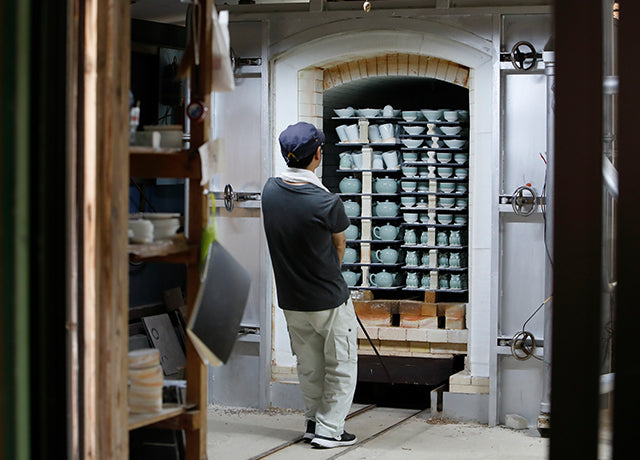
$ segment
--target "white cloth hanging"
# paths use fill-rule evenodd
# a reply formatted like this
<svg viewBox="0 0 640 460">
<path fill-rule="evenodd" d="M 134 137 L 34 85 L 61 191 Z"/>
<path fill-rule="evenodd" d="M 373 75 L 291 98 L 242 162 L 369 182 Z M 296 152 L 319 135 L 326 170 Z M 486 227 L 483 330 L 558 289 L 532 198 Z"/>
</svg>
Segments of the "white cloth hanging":
<svg viewBox="0 0 640 460">
<path fill-rule="evenodd" d="M 290 182 L 304 182 L 312 184 L 328 192 L 330 191 L 325 187 L 317 176 L 311 171 L 307 169 L 304 169 L 287 167 L 281 174 L 280 177 L 284 180 Z"/>
<path fill-rule="evenodd" d="M 231 65 L 229 36 L 228 27 L 228 11 L 221 11 L 219 15 L 213 6 L 213 17 L 212 44 L 211 48 L 212 56 L 212 64 L 211 68 L 212 72 L 211 86 L 211 90 L 217 92 L 225 92 L 232 91 L 235 87 L 235 82 L 233 70 Z"/>
</svg>

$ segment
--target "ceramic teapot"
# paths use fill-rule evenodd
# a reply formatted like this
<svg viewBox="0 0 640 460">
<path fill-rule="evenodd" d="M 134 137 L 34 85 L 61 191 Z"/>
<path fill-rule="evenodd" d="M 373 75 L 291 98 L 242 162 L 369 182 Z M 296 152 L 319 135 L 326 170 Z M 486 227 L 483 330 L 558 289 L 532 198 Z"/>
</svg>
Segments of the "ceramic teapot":
<svg viewBox="0 0 640 460">
<path fill-rule="evenodd" d="M 345 209 L 345 213 L 346 213 L 348 217 L 358 217 L 360 214 L 360 207 L 359 203 L 351 201 L 352 200 L 346 200 L 343 202 Z"/>
<path fill-rule="evenodd" d="M 360 280 L 361 274 L 362 273 L 357 273 L 350 270 L 344 270 L 346 271 L 342 271 L 342 275 L 345 281 L 348 286 L 354 286 Z"/>
<path fill-rule="evenodd" d="M 390 241 L 395 239 L 399 231 L 397 227 L 390 224 L 386 224 L 381 227 L 374 227 L 372 231 L 374 236 L 378 239 L 386 241 Z"/>
<path fill-rule="evenodd" d="M 407 272 L 406 283 L 407 287 L 412 287 L 417 288 L 419 282 L 417 273 L 413 272 L 409 272 L 408 274 Z"/>
<path fill-rule="evenodd" d="M 375 251 L 377 257 L 380 262 L 384 264 L 396 264 L 399 256 L 398 250 L 388 247 L 385 249 Z"/>
<path fill-rule="evenodd" d="M 389 287 L 393 285 L 393 275 L 385 270 L 380 271 L 382 272 L 374 273 L 370 274 L 369 279 L 373 286 L 382 287 Z"/>
<path fill-rule="evenodd" d="M 398 184 L 396 180 L 386 176 L 383 178 L 376 178 L 374 181 L 374 188 L 375 192 L 380 193 L 397 193 Z"/>
<path fill-rule="evenodd" d="M 418 264 L 418 256 L 416 252 L 417 251 L 407 251 L 405 259 L 405 262 L 407 266 L 417 266 Z"/>
<path fill-rule="evenodd" d="M 347 240 L 357 240 L 359 236 L 359 230 L 357 226 L 353 224 L 350 224 L 344 232 L 345 236 Z"/>
<path fill-rule="evenodd" d="M 360 179 L 349 176 L 342 179 L 339 184 L 339 188 L 342 193 L 360 193 L 362 189 L 362 185 Z"/>
<path fill-rule="evenodd" d="M 396 203 L 388 200 L 384 200 L 386 201 L 376 203 L 376 215 L 380 217 L 394 217 L 398 215 L 399 205 Z"/>
<path fill-rule="evenodd" d="M 353 162 L 352 157 L 350 152 L 343 152 L 339 154 L 340 159 L 339 162 L 339 168 L 342 169 L 351 169 L 353 165 Z"/>
<path fill-rule="evenodd" d="M 459 274 L 451 274 L 449 285 L 450 289 L 455 289 L 457 290 L 462 289 L 462 284 L 461 275 Z"/>
<path fill-rule="evenodd" d="M 348 246 L 345 250 L 343 257 L 343 264 L 351 264 L 356 263 L 358 255 L 357 250 L 353 248 L 349 247 Z"/>
</svg>

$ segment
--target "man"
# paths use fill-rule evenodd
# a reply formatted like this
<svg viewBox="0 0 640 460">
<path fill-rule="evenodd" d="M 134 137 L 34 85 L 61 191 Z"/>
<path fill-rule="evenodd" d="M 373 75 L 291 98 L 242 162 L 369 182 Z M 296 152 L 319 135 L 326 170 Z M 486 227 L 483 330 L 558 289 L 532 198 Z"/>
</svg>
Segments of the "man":
<svg viewBox="0 0 640 460">
<path fill-rule="evenodd" d="M 288 167 L 280 177 L 269 179 L 263 188 L 262 201 L 263 221 L 275 277 L 279 306 L 284 310 L 293 353 L 297 358 L 297 371 L 305 404 L 306 432 L 303 438 L 315 447 L 328 448 L 355 444 L 357 438 L 344 430 L 344 422 L 352 402 L 357 376 L 357 323 L 348 287 L 342 277 L 340 267 L 346 244 L 344 233 L 350 222 L 339 197 L 329 192 L 314 173 L 321 161 L 324 134 L 309 123 L 299 122 L 286 128 L 279 137 L 282 154 Z"/>
</svg>

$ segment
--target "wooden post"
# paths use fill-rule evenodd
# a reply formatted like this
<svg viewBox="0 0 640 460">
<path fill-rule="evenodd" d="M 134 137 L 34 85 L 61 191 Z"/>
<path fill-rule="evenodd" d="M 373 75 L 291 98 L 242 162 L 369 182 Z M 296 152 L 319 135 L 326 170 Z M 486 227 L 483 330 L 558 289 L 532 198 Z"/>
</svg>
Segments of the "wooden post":
<svg viewBox="0 0 640 460">
<path fill-rule="evenodd" d="M 81 374 L 79 379 L 80 413 L 79 457 L 87 459 L 128 458 L 127 367 L 128 278 L 127 239 L 129 162 L 128 153 L 129 26 L 130 18 L 128 0 L 87 0 L 79 4 L 80 33 L 70 47 L 79 49 L 78 59 L 71 62 L 79 69 L 77 152 L 79 172 L 79 210 L 78 281 L 80 330 Z"/>
<path fill-rule="evenodd" d="M 196 429 L 186 431 L 186 460 L 206 459 L 207 409 L 207 369 L 189 340 L 186 355 L 187 403 L 194 404 L 198 406 Z M 213 0 L 206 0 L 197 5 L 200 35 L 198 48 L 199 58 L 199 67 L 192 68 L 191 74 L 192 101 L 197 97 L 202 99 L 206 107 L 210 108 L 210 93 L 209 95 L 211 68 L 210 52 L 211 48 Z M 189 183 L 189 241 L 197 243 L 201 241 L 204 220 L 205 204 L 202 188 L 199 183 L 199 178 L 190 178 Z M 195 266 L 189 266 L 187 272 L 187 306 L 188 316 L 193 310 L 199 285 L 199 260 Z M 203 123 L 191 123 L 191 147 L 197 148 L 209 140 L 211 110 Z M 196 72 L 199 72 L 199 78 L 196 78 Z"/>
<path fill-rule="evenodd" d="M 98 7 L 97 113 L 96 178 L 96 288 L 97 365 L 96 369 L 98 458 L 127 458 L 129 453 L 127 394 L 128 313 L 128 259 L 127 250 L 129 161 L 128 156 L 129 130 L 130 20 L 130 2 L 126 0 L 100 0 Z"/>
</svg>

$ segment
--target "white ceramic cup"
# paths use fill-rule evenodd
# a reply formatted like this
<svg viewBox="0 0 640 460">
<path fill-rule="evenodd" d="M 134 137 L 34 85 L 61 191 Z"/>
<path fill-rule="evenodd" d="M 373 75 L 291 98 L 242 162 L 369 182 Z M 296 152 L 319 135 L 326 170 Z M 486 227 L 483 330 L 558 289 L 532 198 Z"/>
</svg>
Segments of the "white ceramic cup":
<svg viewBox="0 0 640 460">
<path fill-rule="evenodd" d="M 362 169 L 362 153 L 360 152 L 356 152 L 358 153 L 352 153 L 352 160 L 356 169 Z"/>
<path fill-rule="evenodd" d="M 372 167 L 372 169 L 384 169 L 384 163 L 383 158 L 381 154 L 373 154 Z"/>
<path fill-rule="evenodd" d="M 340 142 L 346 142 L 348 141 L 348 137 L 346 131 L 346 125 L 341 125 L 336 127 L 336 133 L 337 133 L 340 140 Z"/>
<path fill-rule="evenodd" d="M 368 126 L 369 141 L 373 143 L 381 141 L 381 135 L 379 130 L 378 125 L 372 125 L 374 124 Z"/>
<path fill-rule="evenodd" d="M 394 129 L 392 123 L 389 123 L 385 124 L 379 125 L 379 129 L 382 140 L 384 140 L 395 137 L 394 136 Z"/>
<path fill-rule="evenodd" d="M 398 158 L 397 151 L 393 150 L 395 151 L 387 151 L 382 154 L 383 159 L 385 164 L 386 164 L 387 169 L 392 169 L 397 168 L 398 164 Z"/>
<path fill-rule="evenodd" d="M 348 142 L 350 142 L 355 143 L 359 141 L 359 128 L 358 124 L 352 124 L 354 125 L 350 125 L 346 126 L 345 131 L 348 138 Z"/>
</svg>

